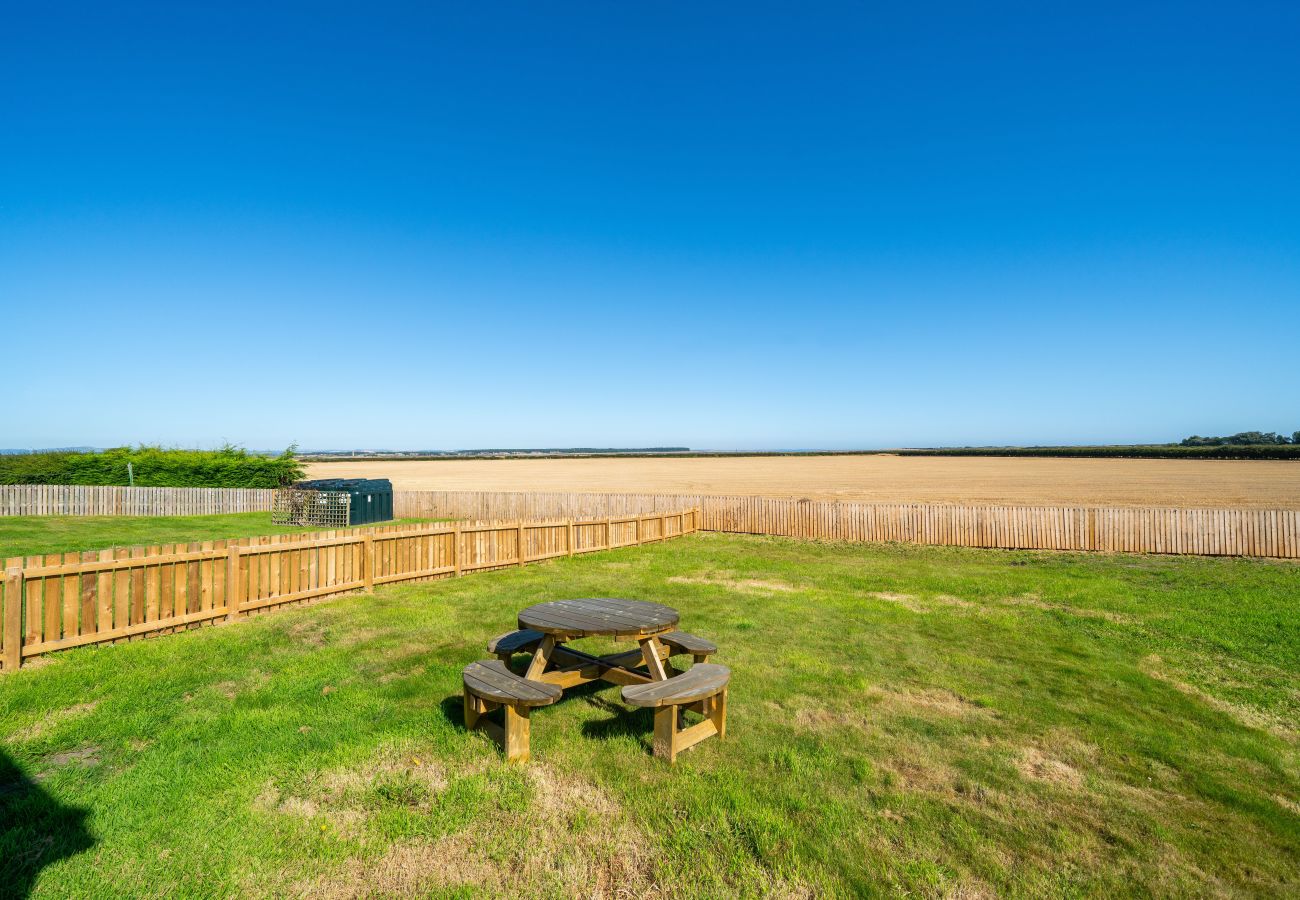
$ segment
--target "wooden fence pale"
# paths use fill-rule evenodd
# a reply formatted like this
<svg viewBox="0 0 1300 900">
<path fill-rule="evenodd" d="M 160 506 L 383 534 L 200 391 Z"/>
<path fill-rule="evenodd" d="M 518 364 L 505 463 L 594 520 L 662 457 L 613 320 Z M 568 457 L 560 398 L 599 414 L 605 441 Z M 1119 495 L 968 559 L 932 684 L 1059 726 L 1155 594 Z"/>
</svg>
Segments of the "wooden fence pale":
<svg viewBox="0 0 1300 900">
<path fill-rule="evenodd" d="M 701 530 L 855 542 L 895 542 L 1007 549 L 1037 549 L 1300 558 L 1300 510 L 1089 507 L 964 506 L 936 504 L 882 504 L 749 496 L 486 492 L 397 492 L 394 498 L 395 514 L 402 517 L 470 517 L 474 518 L 632 515 L 682 508 L 700 508 L 702 515 Z"/>
<path fill-rule="evenodd" d="M 698 510 L 681 509 L 649 515 L 511 522 L 413 524 L 274 535 L 228 540 L 17 557 L 7 559 L 0 605 L 0 660 L 5 670 L 17 669 L 24 659 L 59 650 L 188 629 L 231 620 L 285 605 L 389 583 L 458 576 L 475 571 L 522 565 L 542 560 L 670 539 L 698 530 Z"/>
</svg>

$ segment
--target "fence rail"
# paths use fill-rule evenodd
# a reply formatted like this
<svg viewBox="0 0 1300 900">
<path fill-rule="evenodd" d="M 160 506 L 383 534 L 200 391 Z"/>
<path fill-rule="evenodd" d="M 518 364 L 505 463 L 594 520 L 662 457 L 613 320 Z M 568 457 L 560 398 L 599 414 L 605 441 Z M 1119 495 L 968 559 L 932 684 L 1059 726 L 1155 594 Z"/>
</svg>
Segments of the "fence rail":
<svg viewBox="0 0 1300 900">
<path fill-rule="evenodd" d="M 789 536 L 800 538 L 870 542 L 897 542 L 1007 549 L 1040 549 L 1300 558 L 1300 510 L 1164 508 L 966 506 L 930 504 L 884 504 L 805 500 L 754 496 L 395 491 L 395 514 L 402 516 L 495 518 L 501 516 L 593 516 L 652 513 L 662 509 L 699 508 L 702 514 L 701 530 Z"/>
<path fill-rule="evenodd" d="M 698 510 L 680 509 L 649 515 L 613 516 L 591 521 L 564 520 L 463 523 L 413 524 L 267 536 L 230 540 L 7 558 L 0 604 L 0 660 L 5 670 L 17 669 L 26 658 L 64 649 L 192 628 L 258 613 L 271 608 L 387 583 L 457 576 L 479 570 L 517 566 L 548 559 L 664 540 L 698 530 Z"/>
<path fill-rule="evenodd" d="M 0 485 L 0 516 L 53 515 L 82 516 L 110 516 L 119 515 L 142 516 L 199 515 L 265 511 L 270 510 L 274 491 L 269 489 L 166 487 L 133 487 L 66 485 Z"/>
</svg>

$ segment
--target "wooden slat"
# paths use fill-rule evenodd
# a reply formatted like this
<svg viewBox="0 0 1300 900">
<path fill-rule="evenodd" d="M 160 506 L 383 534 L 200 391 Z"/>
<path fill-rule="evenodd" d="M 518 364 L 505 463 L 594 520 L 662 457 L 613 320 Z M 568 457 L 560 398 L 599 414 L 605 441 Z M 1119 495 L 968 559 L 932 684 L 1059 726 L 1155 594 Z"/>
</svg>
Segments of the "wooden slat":
<svg viewBox="0 0 1300 900">
<path fill-rule="evenodd" d="M 5 559 L 2 593 L 0 597 L 4 609 L 0 610 L 0 658 L 6 671 L 13 671 L 21 665 L 21 652 L 24 642 L 22 622 L 26 598 L 22 571 L 23 559 L 19 557 Z"/>
<path fill-rule="evenodd" d="M 95 631 L 107 631 L 113 629 L 114 609 L 114 576 L 112 571 L 100 570 L 93 576 L 96 580 L 96 592 Z M 100 562 L 111 562 L 115 555 L 113 549 L 104 549 L 97 554 Z"/>
<path fill-rule="evenodd" d="M 61 578 L 62 598 L 61 634 L 65 637 L 78 635 L 79 631 L 80 575 L 66 575 Z M 75 562 L 81 560 L 81 554 L 76 552 L 69 552 L 62 555 L 63 562 Z"/>
<path fill-rule="evenodd" d="M 122 627 L 130 623 L 130 607 L 132 570 L 125 568 L 116 568 L 111 573 L 113 580 L 113 628 Z M 130 552 L 129 548 L 115 548 L 113 555 L 114 560 L 129 559 Z"/>
<path fill-rule="evenodd" d="M 171 619 L 176 615 L 175 602 L 176 577 L 175 562 L 168 562 L 156 567 L 159 573 L 159 588 L 158 615 L 159 619 Z M 177 552 L 174 545 L 166 545 L 162 555 L 174 558 Z"/>
<path fill-rule="evenodd" d="M 43 640 L 52 641 L 58 641 L 64 634 L 64 626 L 61 613 L 62 589 L 62 581 L 58 579 L 42 579 L 45 584 L 45 594 L 43 606 L 44 622 L 44 631 Z M 61 563 L 64 559 L 64 554 L 58 553 L 46 553 L 45 564 Z"/>
<path fill-rule="evenodd" d="M 99 607 L 99 577 L 92 572 L 83 572 L 81 579 L 81 607 L 78 611 L 78 619 L 77 630 L 78 635 L 91 635 L 100 629 L 95 625 L 95 617 Z M 99 550 L 86 550 L 81 553 L 81 558 L 93 561 L 99 561 Z"/>
</svg>

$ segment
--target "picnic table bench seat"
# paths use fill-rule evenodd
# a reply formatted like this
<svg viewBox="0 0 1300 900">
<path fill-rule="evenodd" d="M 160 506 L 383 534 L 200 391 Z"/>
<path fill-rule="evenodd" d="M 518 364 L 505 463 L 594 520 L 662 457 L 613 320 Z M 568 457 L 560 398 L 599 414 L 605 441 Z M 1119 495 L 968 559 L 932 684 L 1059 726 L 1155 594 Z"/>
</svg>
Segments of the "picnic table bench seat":
<svg viewBox="0 0 1300 900">
<path fill-rule="evenodd" d="M 526 762 L 529 757 L 531 708 L 553 704 L 562 696 L 562 690 L 557 686 L 520 677 L 509 670 L 506 663 L 500 660 L 487 660 L 468 664 L 463 671 L 465 725 L 469 729 L 483 728 L 497 741 L 510 761 Z M 503 709 L 503 722 L 500 726 L 484 717 L 498 708 Z"/>
<path fill-rule="evenodd" d="M 654 729 L 653 748 L 656 756 L 675 762 L 677 754 L 714 735 L 725 738 L 726 700 L 731 671 L 725 666 L 708 663 L 698 663 L 684 673 L 669 679 L 643 684 L 625 686 L 622 690 L 623 700 L 631 705 L 654 709 Z M 680 713 L 683 708 L 689 708 L 706 716 L 703 721 L 685 728 L 680 728 Z"/>
<path fill-rule="evenodd" d="M 669 649 L 671 655 L 692 654 L 694 663 L 701 663 L 706 662 L 709 656 L 717 652 L 717 646 L 712 642 L 704 638 L 683 631 L 674 631 L 659 636 L 659 641 Z"/>
<path fill-rule="evenodd" d="M 534 653 L 544 637 L 544 633 L 530 629 L 519 629 L 496 636 L 487 642 L 487 651 L 495 655 L 503 662 L 508 664 L 515 653 Z"/>
</svg>

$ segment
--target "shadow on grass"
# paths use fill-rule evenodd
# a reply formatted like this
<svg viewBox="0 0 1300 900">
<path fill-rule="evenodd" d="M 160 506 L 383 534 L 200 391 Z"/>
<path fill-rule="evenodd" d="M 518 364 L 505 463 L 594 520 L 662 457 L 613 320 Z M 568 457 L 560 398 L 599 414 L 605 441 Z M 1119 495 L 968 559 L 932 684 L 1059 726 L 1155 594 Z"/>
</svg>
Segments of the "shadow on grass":
<svg viewBox="0 0 1300 900">
<path fill-rule="evenodd" d="M 0 749 L 0 898 L 23 898 L 28 896 L 40 872 L 44 867 L 94 846 L 94 839 L 84 825 L 87 810 L 62 804 L 26 775 L 17 763 Z"/>
<path fill-rule="evenodd" d="M 462 694 L 454 694 L 443 699 L 439 705 L 439 709 L 444 719 L 454 727 L 461 731 L 467 731 L 464 719 L 464 700 Z"/>
<path fill-rule="evenodd" d="M 653 710 L 646 708 L 630 708 L 622 706 L 617 700 L 601 694 L 617 687 L 604 682 L 594 681 L 567 689 L 559 703 L 582 702 L 609 714 L 608 718 L 583 722 L 581 727 L 584 736 L 601 740 L 609 740 L 629 737 L 638 738 L 648 748 L 652 746 L 653 723 Z M 445 697 L 439 704 L 439 711 L 446 721 L 460 731 L 465 731 L 463 695 L 455 694 Z"/>
<path fill-rule="evenodd" d="M 653 710 L 646 708 L 629 708 L 605 697 L 593 696 L 587 698 L 588 704 L 609 714 L 608 718 L 587 721 L 582 724 L 583 735 L 600 740 L 620 739 L 630 737 L 637 738 L 647 747 L 651 746 L 653 730 Z"/>
</svg>

